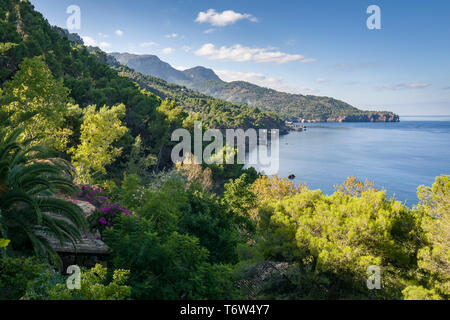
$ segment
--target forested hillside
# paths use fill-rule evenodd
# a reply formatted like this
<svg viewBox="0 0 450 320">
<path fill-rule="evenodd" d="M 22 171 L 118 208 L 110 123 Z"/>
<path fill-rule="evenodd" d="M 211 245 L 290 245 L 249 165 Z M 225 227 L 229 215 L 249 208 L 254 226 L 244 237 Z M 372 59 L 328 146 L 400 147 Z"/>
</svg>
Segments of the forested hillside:
<svg viewBox="0 0 450 320">
<path fill-rule="evenodd" d="M 2 16 L 0 40 L 6 50 L 1 55 L 0 86 L 17 71 L 21 62 L 26 58 L 41 56 L 52 72 L 53 76 L 64 81 L 64 85 L 69 91 L 68 97 L 82 108 L 94 104 L 98 106 L 106 105 L 111 106 L 122 102 L 126 107 L 126 125 L 130 129 L 126 136 L 128 141 L 140 135 L 143 143 L 151 152 L 158 152 L 165 143 L 167 138 L 164 134 L 168 125 L 161 121 L 162 114 L 157 112 L 157 108 L 162 104 L 161 99 L 147 91 L 142 91 L 135 83 L 120 75 L 106 64 L 101 62 L 89 53 L 76 37 L 74 42 L 68 41 L 66 33 L 62 29 L 51 27 L 38 12 L 32 10 L 31 4 L 27 1 L 23 1 L 20 5 L 13 1 L 2 1 Z M 260 128 L 269 123 L 277 128 L 282 128 L 284 124 L 273 115 L 263 113 L 254 108 L 249 112 L 243 112 L 238 116 L 238 106 L 203 97 L 195 111 L 203 113 L 203 120 L 212 126 L 232 128 L 240 126 Z M 187 118 L 194 108 L 183 110 L 181 117 Z M 123 141 L 125 148 L 132 145 Z M 192 117 L 200 120 L 197 115 L 193 114 Z M 171 96 L 162 96 L 163 99 Z M 251 114 L 251 118 L 246 116 Z"/>
<path fill-rule="evenodd" d="M 211 96 L 236 103 L 245 103 L 266 110 L 275 112 L 286 119 L 297 121 L 302 119 L 320 122 L 395 122 L 399 121 L 399 117 L 391 112 L 366 111 L 360 110 L 342 101 L 329 97 L 324 97 L 309 95 L 292 94 L 281 92 L 271 89 L 261 87 L 248 82 L 240 81 L 228 82 L 213 80 L 194 81 L 189 85 L 192 89 L 197 90 Z"/>
<path fill-rule="evenodd" d="M 199 116 L 209 127 L 222 129 L 229 128 L 258 128 L 279 129 L 282 135 L 287 132 L 284 122 L 275 112 L 265 112 L 258 108 L 250 106 L 246 104 L 237 105 L 221 99 L 214 98 L 180 85 L 170 83 L 160 78 L 146 75 L 136 71 L 122 64 L 114 59 L 114 55 L 107 55 L 97 48 L 90 48 L 90 51 L 101 61 L 107 62 L 113 69 L 118 71 L 120 75 L 124 76 L 139 84 L 140 87 L 150 92 L 163 99 L 169 99 L 176 102 L 186 110 L 199 115 Z M 196 68 L 185 71 L 187 77 L 199 78 L 198 73 L 203 71 Z M 210 73 L 205 77 L 214 77 Z"/>
<path fill-rule="evenodd" d="M 134 137 L 141 136 L 144 144 L 152 151 L 158 150 L 164 143 L 161 132 L 165 131 L 163 122 L 159 120 L 160 116 L 157 112 L 157 108 L 161 103 L 161 99 L 151 94 L 145 94 L 133 83 L 127 79 L 120 76 L 106 64 L 98 62 L 82 45 L 69 41 L 47 23 L 40 13 L 36 12 L 28 1 L 15 1 L 1 0 L 1 16 L 0 41 L 5 49 L 1 55 L 0 86 L 4 88 L 5 81 L 11 80 L 23 61 L 28 58 L 40 58 L 50 70 L 53 78 L 63 81 L 63 85 L 67 90 L 66 101 L 77 105 L 82 109 L 89 105 L 110 106 L 123 103 L 126 107 L 125 125 L 130 129 L 120 143 L 122 147 L 129 148 Z M 66 120 L 76 127 L 68 147 L 74 146 L 79 140 L 79 117 L 75 117 Z M 34 94 L 39 94 L 38 88 Z"/>
</svg>

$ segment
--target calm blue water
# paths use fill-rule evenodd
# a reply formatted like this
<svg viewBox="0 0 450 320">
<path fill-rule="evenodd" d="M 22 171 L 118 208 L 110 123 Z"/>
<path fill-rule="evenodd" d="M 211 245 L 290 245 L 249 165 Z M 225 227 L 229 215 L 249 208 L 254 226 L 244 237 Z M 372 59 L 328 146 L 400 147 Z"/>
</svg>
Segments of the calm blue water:
<svg viewBox="0 0 450 320">
<path fill-rule="evenodd" d="M 411 206 L 417 203 L 416 190 L 419 185 L 431 185 L 436 177 L 443 174 L 450 174 L 450 116 L 446 117 L 402 117 L 400 123 L 331 123 L 309 124 L 306 132 L 295 132 L 280 138 L 280 169 L 276 173 L 283 177 L 293 174 L 297 175 L 295 181 L 298 184 L 304 183 L 313 189 L 320 189 L 329 194 L 334 192 L 333 185 L 340 184 L 349 176 L 355 176 L 361 180 L 368 179 L 375 182 L 377 187 L 386 189 L 389 195 L 393 196 Z M 265 172 L 270 175 L 276 172 Z"/>
</svg>

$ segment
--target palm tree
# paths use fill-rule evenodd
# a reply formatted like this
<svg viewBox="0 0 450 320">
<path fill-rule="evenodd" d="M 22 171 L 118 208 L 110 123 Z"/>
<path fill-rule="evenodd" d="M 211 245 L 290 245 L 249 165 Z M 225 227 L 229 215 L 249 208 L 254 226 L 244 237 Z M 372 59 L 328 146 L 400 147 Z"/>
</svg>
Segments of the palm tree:
<svg viewBox="0 0 450 320">
<path fill-rule="evenodd" d="M 78 206 L 54 196 L 61 190 L 68 191 L 73 190 L 74 186 L 71 179 L 71 167 L 66 161 L 56 158 L 50 158 L 48 152 L 40 146 L 30 146 L 29 142 L 22 142 L 17 141 L 22 130 L 18 129 L 10 133 L 0 130 L 0 237 L 11 239 L 13 244 L 15 239 L 25 239 L 33 248 L 36 255 L 41 256 L 47 256 L 53 264 L 60 265 L 59 257 L 50 245 L 48 238 L 57 238 L 61 243 L 70 242 L 74 244 L 82 239 L 80 231 L 87 229 L 87 223 L 82 211 Z"/>
</svg>

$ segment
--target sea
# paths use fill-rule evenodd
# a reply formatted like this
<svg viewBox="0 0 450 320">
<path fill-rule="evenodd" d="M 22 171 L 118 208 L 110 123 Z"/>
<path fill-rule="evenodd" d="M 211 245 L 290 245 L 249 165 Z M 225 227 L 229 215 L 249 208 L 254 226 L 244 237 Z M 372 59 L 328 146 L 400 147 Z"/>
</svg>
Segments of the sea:
<svg viewBox="0 0 450 320">
<path fill-rule="evenodd" d="M 367 179 L 374 182 L 377 189 L 385 189 L 389 197 L 393 197 L 411 207 L 418 203 L 417 192 L 417 187 L 421 185 L 431 186 L 438 175 L 450 175 L 450 116 L 402 116 L 399 123 L 320 123 L 306 124 L 306 130 L 302 132 L 293 132 L 280 137 L 279 150 L 279 170 L 263 170 L 266 175 L 277 174 L 283 178 L 295 174 L 294 184 L 305 184 L 311 189 L 320 189 L 327 194 L 332 194 L 335 190 L 334 186 L 343 183 L 347 177 L 354 176 L 363 181 Z M 251 165 L 259 170 L 258 165 Z M 256 149 L 249 152 L 257 152 Z"/>
</svg>

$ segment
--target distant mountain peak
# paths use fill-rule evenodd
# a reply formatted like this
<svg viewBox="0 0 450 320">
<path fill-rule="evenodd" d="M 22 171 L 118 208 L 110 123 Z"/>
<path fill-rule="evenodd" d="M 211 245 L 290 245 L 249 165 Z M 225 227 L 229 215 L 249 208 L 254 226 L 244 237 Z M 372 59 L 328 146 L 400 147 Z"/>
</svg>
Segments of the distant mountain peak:
<svg viewBox="0 0 450 320">
<path fill-rule="evenodd" d="M 189 69 L 183 71 L 184 74 L 190 79 L 194 81 L 207 80 L 215 80 L 219 81 L 221 80 L 212 69 L 210 69 L 200 66 L 196 66 L 196 67 Z"/>
<path fill-rule="evenodd" d="M 178 70 L 174 68 L 169 64 L 161 60 L 155 55 L 141 55 L 126 53 L 119 53 L 115 52 L 110 54 L 112 56 L 120 63 L 128 66 L 133 69 L 137 70 L 144 74 L 151 75 L 165 80 L 172 83 L 182 83 L 190 80 L 183 72 Z"/>
</svg>

